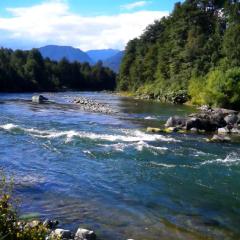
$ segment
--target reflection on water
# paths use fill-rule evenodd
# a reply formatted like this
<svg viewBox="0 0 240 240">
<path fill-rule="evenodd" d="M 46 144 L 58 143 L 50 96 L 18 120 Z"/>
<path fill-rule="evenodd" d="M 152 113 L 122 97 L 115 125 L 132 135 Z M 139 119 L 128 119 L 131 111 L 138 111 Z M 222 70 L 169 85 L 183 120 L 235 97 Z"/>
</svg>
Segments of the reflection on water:
<svg viewBox="0 0 240 240">
<path fill-rule="evenodd" d="M 42 218 L 58 218 L 63 226 L 76 229 L 79 225 L 96 230 L 101 239 L 124 239 L 131 238 L 143 240 L 174 239 L 239 239 L 240 205 L 240 155 L 239 144 L 209 144 L 204 141 L 205 135 L 165 134 L 150 134 L 145 132 L 146 127 L 151 126 L 159 127 L 171 115 L 182 115 L 190 113 L 194 109 L 184 106 L 176 106 L 129 99 L 103 93 L 70 93 L 45 94 L 53 103 L 39 105 L 30 103 L 31 94 L 0 94 L 0 116 L 0 163 L 7 173 L 15 175 L 16 187 L 16 194 L 21 197 L 23 203 L 21 207 L 22 214 L 37 213 Z M 78 107 L 69 103 L 74 96 L 82 95 L 110 105 L 118 114 L 108 115 L 85 112 Z"/>
</svg>

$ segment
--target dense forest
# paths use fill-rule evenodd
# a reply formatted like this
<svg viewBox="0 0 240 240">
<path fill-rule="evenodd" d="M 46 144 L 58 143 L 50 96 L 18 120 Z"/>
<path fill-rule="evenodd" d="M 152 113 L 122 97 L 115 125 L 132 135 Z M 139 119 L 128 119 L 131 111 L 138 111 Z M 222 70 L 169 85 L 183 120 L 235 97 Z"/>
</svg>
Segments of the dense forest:
<svg viewBox="0 0 240 240">
<path fill-rule="evenodd" d="M 118 89 L 124 91 L 128 91 L 140 94 L 145 94 L 153 98 L 167 101 L 170 96 L 175 93 L 186 92 L 191 100 L 193 104 L 205 104 L 236 108 L 240 109 L 240 0 L 186 0 L 185 2 L 176 4 L 172 14 L 162 19 L 147 27 L 142 36 L 129 42 L 126 48 L 126 53 L 123 59 L 118 79 Z"/>
<path fill-rule="evenodd" d="M 44 59 L 38 50 L 34 49 L 30 51 L 26 51 L 5 49 L 1 48 L 0 51 L 0 92 L 9 92 L 32 91 L 54 91 L 67 89 L 84 90 L 114 90 L 116 86 L 116 76 L 114 72 L 108 68 L 104 68 L 100 62 L 93 66 L 90 66 L 89 63 L 83 63 L 75 62 L 71 63 L 66 59 L 62 59 L 60 62 L 52 61 L 48 58 Z"/>
</svg>

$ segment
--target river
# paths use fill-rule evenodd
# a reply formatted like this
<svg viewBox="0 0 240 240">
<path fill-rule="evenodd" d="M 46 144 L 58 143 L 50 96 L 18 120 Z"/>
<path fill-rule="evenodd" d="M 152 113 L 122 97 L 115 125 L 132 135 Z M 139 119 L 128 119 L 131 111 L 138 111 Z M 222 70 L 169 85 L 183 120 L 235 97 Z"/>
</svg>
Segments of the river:
<svg viewBox="0 0 240 240">
<path fill-rule="evenodd" d="M 39 105 L 31 103 L 31 94 L 0 94 L 0 165 L 8 175 L 14 176 L 15 185 L 15 193 L 21 200 L 20 208 L 21 214 L 43 218 L 58 219 L 63 227 L 74 230 L 80 225 L 94 230 L 101 240 L 123 240 L 130 238 L 137 240 L 181 239 L 240 239 L 240 144 L 236 143 L 217 144 L 205 142 L 206 135 L 171 133 L 173 134 L 154 134 L 146 133 L 146 127 L 160 127 L 171 115 L 186 115 L 196 110 L 186 106 L 176 106 L 126 98 L 107 93 L 73 92 L 43 94 L 57 103 Z M 111 106 L 117 113 L 106 115 L 107 114 L 84 112 L 78 107 L 69 103 L 75 96 L 83 96 Z"/>
</svg>

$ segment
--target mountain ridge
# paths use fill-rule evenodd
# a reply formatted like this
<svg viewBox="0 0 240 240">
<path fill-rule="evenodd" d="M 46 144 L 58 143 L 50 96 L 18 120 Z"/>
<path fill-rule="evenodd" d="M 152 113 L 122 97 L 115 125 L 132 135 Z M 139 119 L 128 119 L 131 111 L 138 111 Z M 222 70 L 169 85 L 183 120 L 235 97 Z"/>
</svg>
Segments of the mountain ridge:
<svg viewBox="0 0 240 240">
<path fill-rule="evenodd" d="M 50 58 L 51 60 L 58 61 L 62 60 L 64 58 L 68 59 L 71 62 L 77 61 L 81 63 L 87 62 L 91 65 L 92 65 L 96 64 L 99 60 L 103 62 L 103 66 L 108 67 L 112 70 L 116 72 L 120 71 L 119 70 L 124 51 L 122 51 L 115 49 L 100 49 L 94 50 L 84 51 L 78 48 L 75 48 L 71 46 L 70 46 L 48 45 L 41 47 L 38 49 L 41 54 L 44 58 Z"/>
<path fill-rule="evenodd" d="M 78 48 L 76 48 L 69 46 L 50 45 L 48 45 L 38 49 L 43 57 L 46 58 L 48 57 L 49 58 L 52 60 L 56 61 L 60 61 L 61 59 L 66 58 L 71 62 L 77 61 L 83 63 L 83 62 L 87 62 L 91 64 L 93 64 L 93 62 L 91 58 L 85 52 Z"/>
</svg>

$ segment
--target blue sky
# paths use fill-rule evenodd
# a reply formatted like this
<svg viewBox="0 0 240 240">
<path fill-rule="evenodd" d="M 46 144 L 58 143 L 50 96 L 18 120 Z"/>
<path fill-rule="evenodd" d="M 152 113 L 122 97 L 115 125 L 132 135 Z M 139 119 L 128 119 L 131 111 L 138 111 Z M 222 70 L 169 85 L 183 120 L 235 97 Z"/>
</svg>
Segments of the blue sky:
<svg viewBox="0 0 240 240">
<path fill-rule="evenodd" d="M 172 0 L 152 0 L 140 1 L 123 0 L 119 1 L 113 0 L 8 0 L 6 1 L 0 0 L 0 45 L 4 47 L 27 49 L 38 47 L 50 44 L 65 45 L 69 45 L 86 50 L 93 49 L 114 48 L 123 49 L 129 40 L 142 34 L 147 25 L 160 18 L 169 14 L 173 8 L 176 1 Z"/>
</svg>

